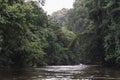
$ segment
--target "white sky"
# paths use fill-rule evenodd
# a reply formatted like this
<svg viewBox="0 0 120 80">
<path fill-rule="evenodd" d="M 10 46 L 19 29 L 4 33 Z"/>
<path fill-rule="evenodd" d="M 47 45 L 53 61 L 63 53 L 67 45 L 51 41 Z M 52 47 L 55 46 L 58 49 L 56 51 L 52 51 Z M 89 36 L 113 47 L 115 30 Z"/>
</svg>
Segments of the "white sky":
<svg viewBox="0 0 120 80">
<path fill-rule="evenodd" d="M 45 5 L 44 7 L 43 5 L 43 9 L 48 13 L 46 14 L 51 14 L 56 11 L 59 10 L 61 10 L 63 8 L 72 8 L 73 6 L 73 4 L 74 0 L 46 0 Z"/>
</svg>

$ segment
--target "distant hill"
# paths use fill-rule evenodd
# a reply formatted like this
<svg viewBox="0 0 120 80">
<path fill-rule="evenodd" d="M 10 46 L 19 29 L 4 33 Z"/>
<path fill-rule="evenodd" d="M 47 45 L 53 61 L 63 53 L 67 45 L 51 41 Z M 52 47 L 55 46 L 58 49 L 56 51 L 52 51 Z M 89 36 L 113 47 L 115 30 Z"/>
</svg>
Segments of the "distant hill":
<svg viewBox="0 0 120 80">
<path fill-rule="evenodd" d="M 64 8 L 55 12 L 51 15 L 52 19 L 58 22 L 61 27 L 67 27 L 67 29 L 76 33 L 77 31 L 78 33 L 83 31 L 87 29 L 87 28 L 90 23 L 90 22 L 87 17 L 87 15 L 86 17 L 87 13 L 85 9 L 82 7 L 85 7 L 81 4 L 81 0 L 78 4 L 78 2 L 74 3 L 74 8 L 70 9 L 68 9 Z"/>
<path fill-rule="evenodd" d="M 62 9 L 57 11 L 53 13 L 51 14 L 53 15 L 51 15 L 54 20 L 59 21 L 57 22 L 61 25 L 59 26 L 64 26 L 66 23 L 68 17 L 67 14 L 69 10 L 69 9 L 64 8 Z"/>
</svg>

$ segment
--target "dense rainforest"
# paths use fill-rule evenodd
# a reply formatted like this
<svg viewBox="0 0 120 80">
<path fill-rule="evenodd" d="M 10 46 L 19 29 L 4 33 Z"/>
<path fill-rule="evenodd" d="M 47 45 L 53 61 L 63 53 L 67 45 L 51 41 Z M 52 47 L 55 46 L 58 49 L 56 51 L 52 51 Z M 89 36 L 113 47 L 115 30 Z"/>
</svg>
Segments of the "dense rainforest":
<svg viewBox="0 0 120 80">
<path fill-rule="evenodd" d="M 28 1 L 20 0 L 0 0 L 0 67 L 23 67 L 34 66 L 57 65 L 71 65 L 83 63 L 84 64 L 98 64 L 110 66 L 120 66 L 120 1 L 118 0 L 75 0 L 74 4 L 72 9 L 63 9 L 53 13 L 52 15 L 47 15 L 40 5 L 45 5 L 44 0 L 37 1 L 33 1 L 29 0 Z"/>
</svg>

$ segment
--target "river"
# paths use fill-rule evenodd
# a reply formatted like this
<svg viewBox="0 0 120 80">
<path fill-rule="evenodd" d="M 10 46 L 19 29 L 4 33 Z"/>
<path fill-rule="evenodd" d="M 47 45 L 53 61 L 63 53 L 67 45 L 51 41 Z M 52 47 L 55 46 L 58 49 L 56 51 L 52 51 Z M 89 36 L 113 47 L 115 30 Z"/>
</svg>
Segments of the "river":
<svg viewBox="0 0 120 80">
<path fill-rule="evenodd" d="M 31 68 L 17 69 L 19 68 L 13 69 L 0 69 L 0 80 L 120 80 L 120 69 L 116 68 L 109 68 L 100 66 L 90 65 L 84 65 L 80 64 L 82 65 L 66 66 L 48 66 L 40 68 Z"/>
</svg>

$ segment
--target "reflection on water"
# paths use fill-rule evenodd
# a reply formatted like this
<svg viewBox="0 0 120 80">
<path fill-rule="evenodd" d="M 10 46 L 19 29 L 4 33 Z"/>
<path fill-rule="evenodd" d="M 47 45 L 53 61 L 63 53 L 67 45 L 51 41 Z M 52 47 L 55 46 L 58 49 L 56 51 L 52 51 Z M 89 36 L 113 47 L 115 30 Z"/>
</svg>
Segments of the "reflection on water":
<svg viewBox="0 0 120 80">
<path fill-rule="evenodd" d="M 73 66 L 50 66 L 39 68 L 35 68 L 19 69 L 0 69 L 0 80 L 120 80 L 120 69 L 114 68 L 108 68 L 100 66 L 96 66 L 88 65 L 90 66 L 84 65 L 77 65 Z"/>
</svg>

